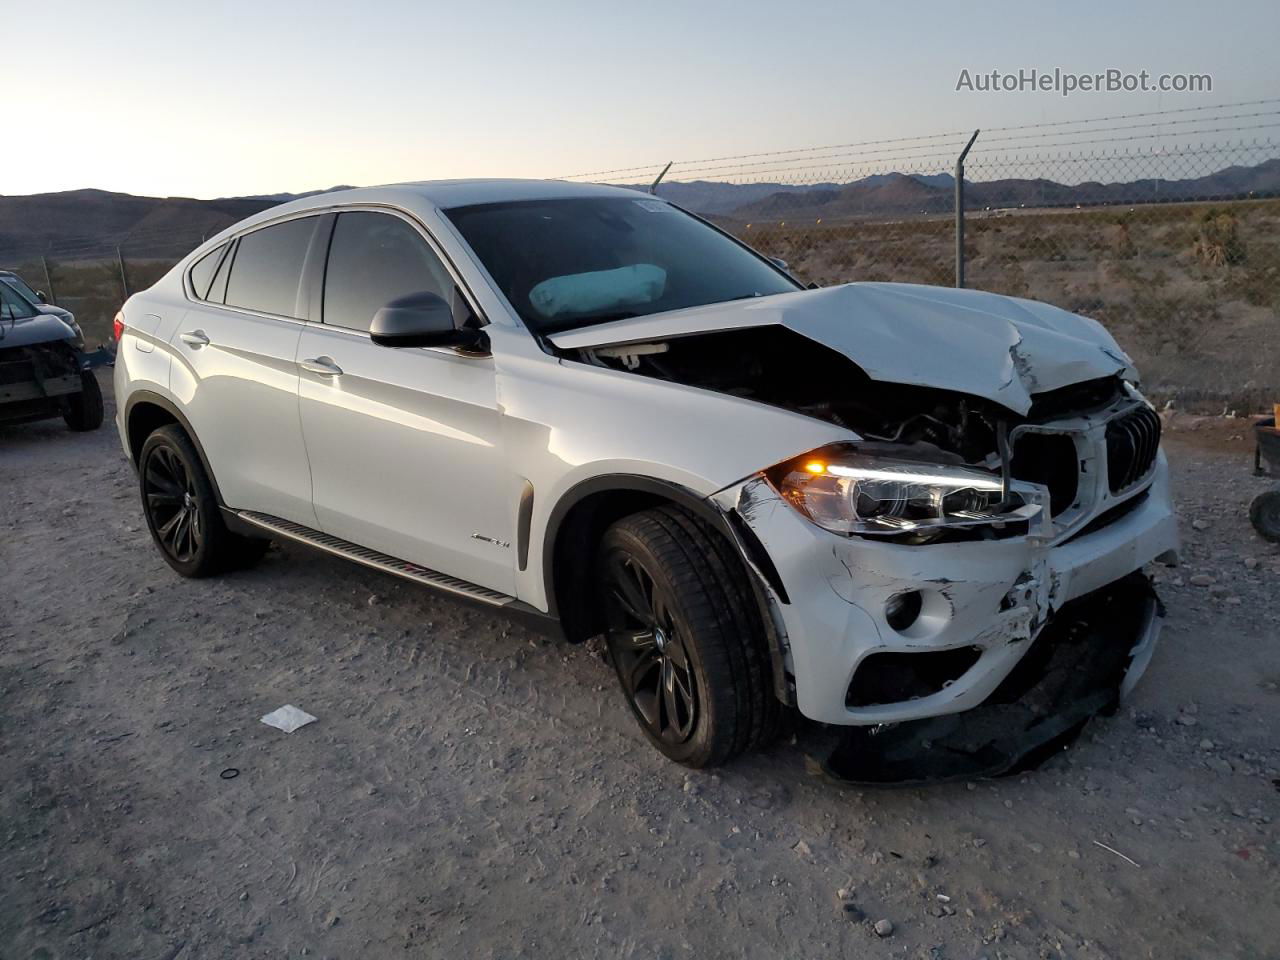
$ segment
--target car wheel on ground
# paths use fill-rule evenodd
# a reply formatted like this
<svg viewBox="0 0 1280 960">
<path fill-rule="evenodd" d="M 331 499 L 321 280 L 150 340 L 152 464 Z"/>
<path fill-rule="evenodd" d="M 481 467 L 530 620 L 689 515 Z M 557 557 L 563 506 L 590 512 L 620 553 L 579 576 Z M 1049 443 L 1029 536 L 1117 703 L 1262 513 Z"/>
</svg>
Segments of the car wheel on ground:
<svg viewBox="0 0 1280 960">
<path fill-rule="evenodd" d="M 144 513 L 150 531 L 166 562 L 176 571 L 185 577 L 203 577 L 253 563 L 265 553 L 269 541 L 240 536 L 227 529 L 221 515 L 213 488 L 194 445 L 179 426 L 169 425 L 156 429 L 145 441 L 139 459 L 139 481 Z"/>
<path fill-rule="evenodd" d="M 96 377 L 92 371 L 86 370 L 80 372 L 82 390 L 72 396 L 64 413 L 64 420 L 69 429 L 78 432 L 84 432 L 96 430 L 102 425 L 104 417 L 104 404 L 101 389 Z"/>
<path fill-rule="evenodd" d="M 1270 490 L 1256 496 L 1250 504 L 1249 512 L 1250 520 L 1255 530 L 1261 537 L 1270 542 L 1280 542 L 1280 490 Z"/>
<path fill-rule="evenodd" d="M 776 728 L 782 706 L 773 693 L 765 633 L 745 571 L 719 532 L 679 508 L 666 507 L 642 512 L 618 521 L 605 532 L 598 555 L 597 583 L 605 617 L 609 653 L 630 708 L 648 739 L 670 759 L 695 768 L 717 765 L 766 740 Z"/>
</svg>

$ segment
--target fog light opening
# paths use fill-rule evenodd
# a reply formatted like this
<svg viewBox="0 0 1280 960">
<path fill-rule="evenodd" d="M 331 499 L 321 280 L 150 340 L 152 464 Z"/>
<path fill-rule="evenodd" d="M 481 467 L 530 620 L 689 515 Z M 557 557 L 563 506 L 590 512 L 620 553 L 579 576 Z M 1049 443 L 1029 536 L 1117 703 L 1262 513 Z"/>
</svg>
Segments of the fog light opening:
<svg viewBox="0 0 1280 960">
<path fill-rule="evenodd" d="M 910 628 L 918 619 L 923 607 L 923 598 L 921 592 L 914 590 L 897 594 L 889 598 L 885 607 L 885 620 L 892 629 L 900 633 Z"/>
</svg>

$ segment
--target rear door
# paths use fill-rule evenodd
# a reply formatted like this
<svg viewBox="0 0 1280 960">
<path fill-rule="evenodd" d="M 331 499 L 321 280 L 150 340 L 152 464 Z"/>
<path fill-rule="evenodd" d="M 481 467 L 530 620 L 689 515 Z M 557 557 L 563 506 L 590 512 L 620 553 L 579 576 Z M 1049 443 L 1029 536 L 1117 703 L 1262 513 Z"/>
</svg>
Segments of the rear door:
<svg viewBox="0 0 1280 960">
<path fill-rule="evenodd" d="M 208 457 L 224 501 L 229 507 L 251 509 L 314 527 L 309 470 L 299 422 L 296 350 L 311 307 L 310 277 L 305 269 L 313 243 L 319 243 L 329 218 L 314 215 L 280 222 L 246 233 L 217 255 L 216 262 L 197 261 L 187 276 L 188 292 L 194 303 L 178 323 L 172 342 L 174 361 L 169 381 Z"/>
<path fill-rule="evenodd" d="M 493 358 L 462 355 L 446 348 L 389 348 L 374 344 L 367 334 L 374 312 L 395 298 L 427 291 L 464 305 L 454 278 L 418 227 L 391 211 L 340 212 L 334 225 L 323 285 L 321 322 L 307 325 L 299 345 L 301 419 L 312 472 L 314 509 L 321 531 L 452 576 L 511 595 L 514 588 L 513 544 L 518 482 L 503 461 Z M 470 311 L 460 306 L 460 320 Z"/>
</svg>

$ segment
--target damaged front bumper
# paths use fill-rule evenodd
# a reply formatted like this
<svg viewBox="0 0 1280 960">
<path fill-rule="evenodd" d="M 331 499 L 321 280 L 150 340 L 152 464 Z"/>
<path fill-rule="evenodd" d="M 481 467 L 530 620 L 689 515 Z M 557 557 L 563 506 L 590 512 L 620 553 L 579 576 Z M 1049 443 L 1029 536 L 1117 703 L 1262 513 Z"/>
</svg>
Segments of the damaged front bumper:
<svg viewBox="0 0 1280 960">
<path fill-rule="evenodd" d="M 974 708 L 986 701 L 1011 674 L 1058 610 L 1133 573 L 1155 559 L 1174 559 L 1179 542 L 1169 491 L 1167 462 L 1161 452 L 1148 483 L 1059 535 L 914 545 L 835 535 L 813 524 L 783 500 L 764 478 L 754 478 L 713 497 L 722 510 L 735 512 L 764 550 L 753 561 L 769 593 L 780 645 L 779 659 L 793 683 L 795 704 L 806 717 L 831 725 L 879 725 L 947 715 Z M 1134 643 L 1124 690 L 1130 690 L 1149 661 L 1159 621 L 1153 614 Z M 911 598 L 907 621 L 896 615 L 905 597 Z M 760 570 L 764 557 L 772 569 Z"/>
</svg>

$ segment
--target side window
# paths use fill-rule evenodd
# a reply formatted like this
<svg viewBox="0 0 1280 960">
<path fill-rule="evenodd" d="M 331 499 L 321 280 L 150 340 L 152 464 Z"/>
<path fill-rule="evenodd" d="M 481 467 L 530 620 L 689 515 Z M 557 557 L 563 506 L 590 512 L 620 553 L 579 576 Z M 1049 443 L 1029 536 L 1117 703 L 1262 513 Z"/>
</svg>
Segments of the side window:
<svg viewBox="0 0 1280 960">
<path fill-rule="evenodd" d="M 7 283 L 0 282 L 0 319 L 12 320 L 17 319 L 26 319 L 36 316 L 37 312 L 27 301 L 9 287 Z"/>
<path fill-rule="evenodd" d="M 222 244 L 204 256 L 192 266 L 189 272 L 189 276 L 194 294 L 199 299 L 208 299 L 209 287 L 215 271 L 219 264 L 228 244 Z"/>
<path fill-rule="evenodd" d="M 225 304 L 287 317 L 299 317 L 298 296 L 303 267 L 311 240 L 320 217 L 307 217 L 250 232 L 240 237 L 226 285 Z"/>
<path fill-rule="evenodd" d="M 216 273 L 209 288 L 206 300 L 217 303 L 224 303 L 228 279 L 232 263 L 235 256 L 235 241 L 231 241 L 231 248 L 223 258 L 218 266 Z"/>
<path fill-rule="evenodd" d="M 358 211 L 339 214 L 331 241 L 324 283 L 323 322 L 329 324 L 367 332 L 375 312 L 392 300 L 416 293 L 431 292 L 453 303 L 454 284 L 446 269 L 425 241 L 408 223 L 396 216 L 373 212 Z"/>
</svg>

